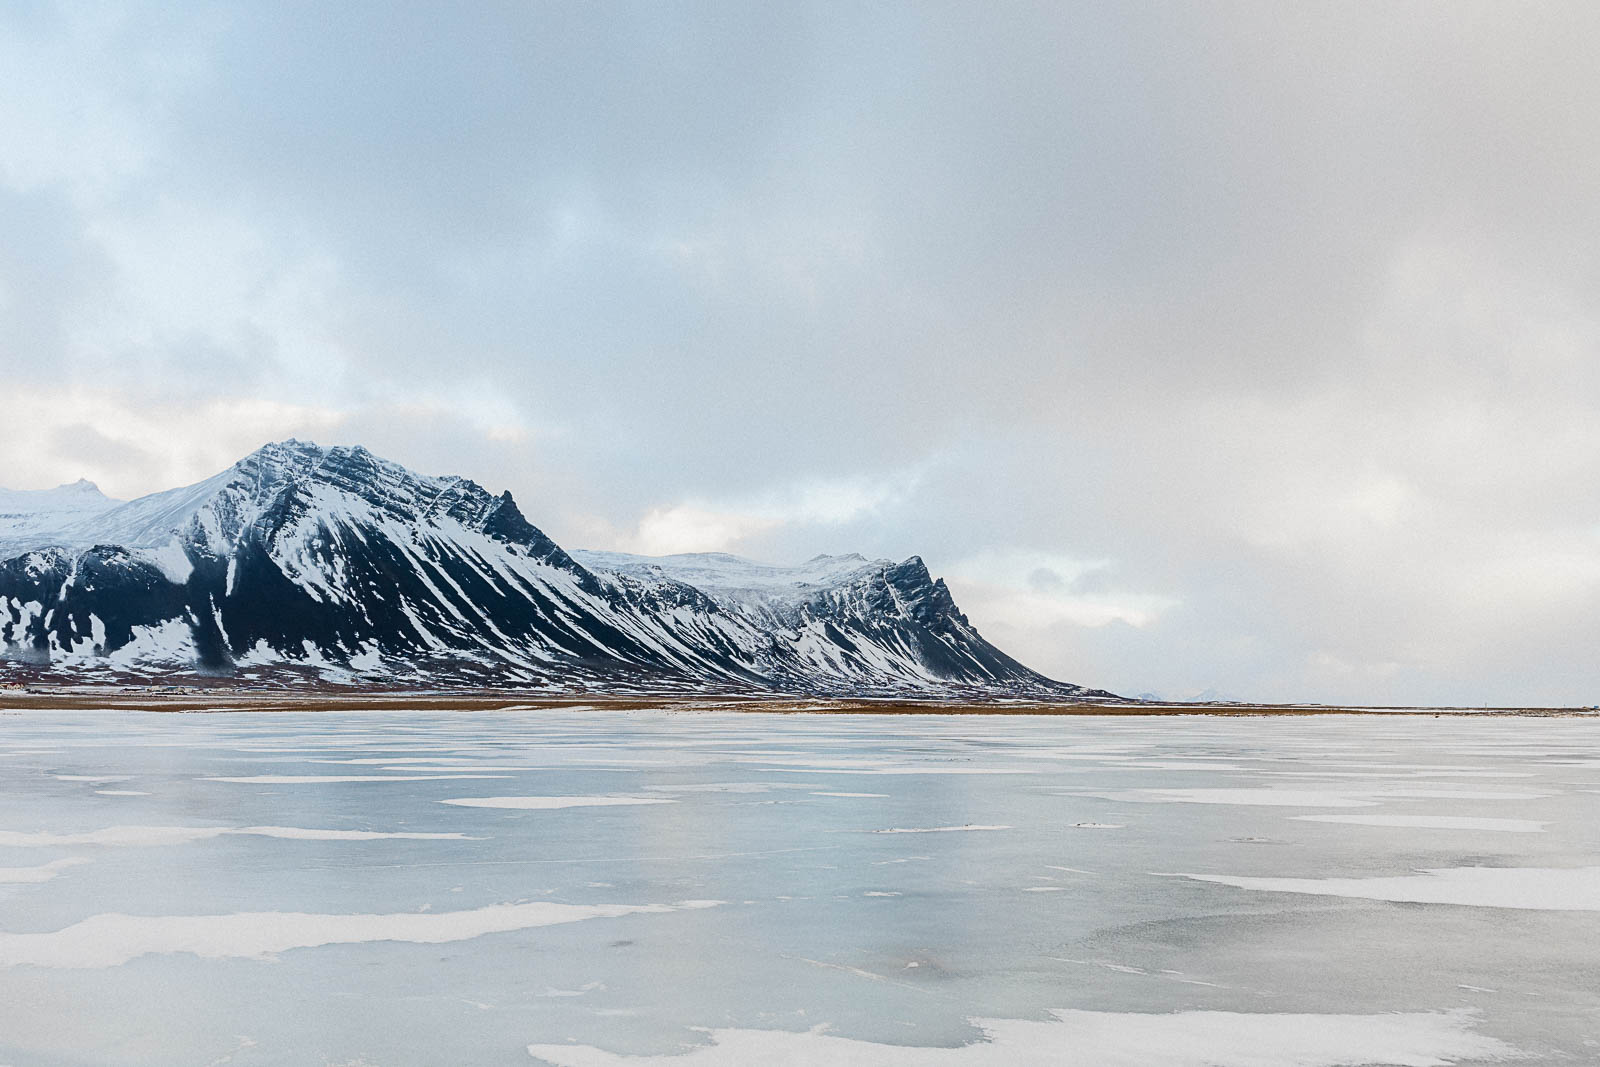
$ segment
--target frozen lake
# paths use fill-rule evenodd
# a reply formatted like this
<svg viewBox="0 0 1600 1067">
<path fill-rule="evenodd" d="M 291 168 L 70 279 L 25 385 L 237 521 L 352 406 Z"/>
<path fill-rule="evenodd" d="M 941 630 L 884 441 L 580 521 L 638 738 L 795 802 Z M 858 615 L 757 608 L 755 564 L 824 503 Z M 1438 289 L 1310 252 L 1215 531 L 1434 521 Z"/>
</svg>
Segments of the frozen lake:
<svg viewBox="0 0 1600 1067">
<path fill-rule="evenodd" d="M 1398 716 L 1234 719 L 795 716 L 514 710 L 491 713 L 156 714 L 115 712 L 0 715 L 0 1064 L 526 1064 L 715 1067 L 757 1063 L 1124 1066 L 1600 1063 L 1600 720 Z"/>
</svg>

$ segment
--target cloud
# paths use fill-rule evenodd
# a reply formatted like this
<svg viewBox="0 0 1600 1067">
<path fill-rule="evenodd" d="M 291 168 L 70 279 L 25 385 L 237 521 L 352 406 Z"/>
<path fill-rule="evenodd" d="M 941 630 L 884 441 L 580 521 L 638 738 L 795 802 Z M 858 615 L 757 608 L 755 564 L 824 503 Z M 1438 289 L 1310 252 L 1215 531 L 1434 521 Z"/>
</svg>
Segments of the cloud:
<svg viewBox="0 0 1600 1067">
<path fill-rule="evenodd" d="M 640 522 L 638 530 L 628 544 L 631 549 L 647 555 L 661 555 L 700 551 L 719 551 L 733 547 L 753 534 L 772 529 L 780 520 L 754 515 L 713 511 L 688 505 L 679 505 L 669 508 L 652 510 Z"/>
<path fill-rule="evenodd" d="M 914 470 L 889 479 L 808 480 L 745 498 L 718 504 L 684 503 L 651 509 L 643 516 L 632 534 L 611 532 L 609 544 L 602 540 L 601 547 L 615 547 L 648 555 L 730 550 L 756 537 L 783 529 L 842 526 L 872 517 L 904 501 L 914 491 L 919 475 Z"/>
<path fill-rule="evenodd" d="M 1038 630 L 1064 624 L 1096 628 L 1116 622 L 1140 628 L 1151 624 L 1179 602 L 1168 596 L 1115 589 L 1113 565 L 1109 560 L 1084 560 L 1037 551 L 992 549 L 948 565 L 944 574 L 968 615 L 1015 629 Z"/>
</svg>

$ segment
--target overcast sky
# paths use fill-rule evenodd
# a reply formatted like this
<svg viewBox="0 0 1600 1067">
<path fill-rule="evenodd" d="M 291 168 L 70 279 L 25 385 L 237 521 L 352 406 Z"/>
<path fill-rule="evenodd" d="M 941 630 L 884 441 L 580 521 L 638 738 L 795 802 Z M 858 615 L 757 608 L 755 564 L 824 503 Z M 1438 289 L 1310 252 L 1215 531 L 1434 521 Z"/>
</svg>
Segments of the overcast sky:
<svg viewBox="0 0 1600 1067">
<path fill-rule="evenodd" d="M 361 444 L 426 473 L 458 473 L 515 493 L 529 517 L 564 545 L 650 552 L 721 550 L 787 563 L 825 551 L 924 557 L 987 637 L 1047 674 L 1129 693 L 1373 702 L 1600 703 L 1600 4 L 814 4 L 51 4 L 0 5 L 0 485 L 35 489 L 86 476 L 122 498 L 200 479 L 273 438 Z"/>
</svg>

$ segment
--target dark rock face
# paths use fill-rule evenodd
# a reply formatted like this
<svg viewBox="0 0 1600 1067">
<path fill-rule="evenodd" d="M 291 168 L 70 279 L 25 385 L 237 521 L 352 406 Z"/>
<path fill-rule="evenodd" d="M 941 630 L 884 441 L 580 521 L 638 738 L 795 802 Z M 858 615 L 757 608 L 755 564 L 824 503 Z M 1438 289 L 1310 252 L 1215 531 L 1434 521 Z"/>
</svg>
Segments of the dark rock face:
<svg viewBox="0 0 1600 1067">
<path fill-rule="evenodd" d="M 265 677 L 282 668 L 313 668 L 331 680 L 640 689 L 725 688 L 841 693 L 931 692 L 953 688 L 1042 696 L 1090 694 L 1030 671 L 983 640 L 919 558 L 881 565 L 850 556 L 849 574 L 756 603 L 706 591 L 654 568 L 587 569 L 526 519 L 508 492 L 497 496 L 465 478 L 424 478 L 358 448 L 327 448 L 291 441 L 265 447 L 199 485 L 142 498 L 57 531 L 0 563 L 0 657 L 84 674 L 207 671 Z"/>
</svg>

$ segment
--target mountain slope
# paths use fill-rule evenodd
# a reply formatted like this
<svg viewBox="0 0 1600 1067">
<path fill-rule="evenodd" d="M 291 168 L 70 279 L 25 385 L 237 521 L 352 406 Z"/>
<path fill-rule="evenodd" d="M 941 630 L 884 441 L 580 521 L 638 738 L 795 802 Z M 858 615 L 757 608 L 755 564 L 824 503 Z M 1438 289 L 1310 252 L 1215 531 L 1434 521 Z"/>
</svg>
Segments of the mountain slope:
<svg viewBox="0 0 1600 1067">
<path fill-rule="evenodd" d="M 973 691 L 1062 696 L 1083 691 L 1032 672 L 985 642 L 917 557 L 898 564 L 855 557 L 819 557 L 797 568 L 774 568 L 718 554 L 651 559 L 612 553 L 567 553 L 526 519 L 509 493 L 494 495 L 466 478 L 420 476 L 365 450 L 289 441 L 266 446 L 209 480 L 124 503 L 84 498 L 76 508 L 60 506 L 61 489 L 36 495 L 42 505 L 30 514 L 25 493 L 0 498 L 12 507 L 0 546 L 0 656 L 80 676 L 201 671 L 259 679 L 300 675 L 391 683 L 532 685 L 616 689 L 728 688 L 839 693 Z"/>
</svg>

